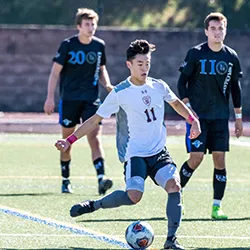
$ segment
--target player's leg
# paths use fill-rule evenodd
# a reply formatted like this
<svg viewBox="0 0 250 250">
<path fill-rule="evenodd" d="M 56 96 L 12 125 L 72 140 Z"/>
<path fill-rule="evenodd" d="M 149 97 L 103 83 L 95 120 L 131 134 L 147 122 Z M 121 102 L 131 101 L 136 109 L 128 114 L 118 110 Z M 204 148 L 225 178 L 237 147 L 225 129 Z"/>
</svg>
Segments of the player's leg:
<svg viewBox="0 0 250 250">
<path fill-rule="evenodd" d="M 228 217 L 222 210 L 222 200 L 224 196 L 225 191 L 227 182 L 227 177 L 225 159 L 225 152 L 229 150 L 229 137 L 228 120 L 218 120 L 213 123 L 211 134 L 210 150 L 212 151 L 213 160 L 214 164 L 214 171 L 213 180 L 214 196 L 212 214 L 212 219 L 227 219 Z"/>
<path fill-rule="evenodd" d="M 154 163 L 149 165 L 154 165 L 153 169 L 152 174 L 150 174 L 151 178 L 168 193 L 168 200 L 166 206 L 166 215 L 168 219 L 168 233 L 166 241 L 164 245 L 164 249 L 185 249 L 176 241 L 176 234 L 178 229 L 180 225 L 182 215 L 181 194 L 181 189 L 179 173 L 176 166 L 173 162 L 166 148 L 165 147 L 161 153 L 153 157 Z"/>
<path fill-rule="evenodd" d="M 105 168 L 104 151 L 101 140 L 101 135 L 102 127 L 100 123 L 100 126 L 87 135 L 87 139 L 91 150 L 91 155 L 94 167 L 95 167 L 98 181 L 98 191 L 99 195 L 107 193 L 105 192 L 112 187 L 113 183 L 111 179 L 106 177 L 105 174 Z M 91 116 L 95 114 L 98 108 L 98 102 L 90 103 L 83 102 L 82 120 L 84 121 L 91 117 Z"/>
<path fill-rule="evenodd" d="M 70 172 L 71 154 L 71 147 L 69 147 L 67 151 L 63 152 L 60 152 L 60 162 L 61 166 L 62 184 L 62 193 L 73 193 L 73 190 L 71 186 L 70 178 Z M 66 128 L 62 126 L 62 136 L 64 139 L 74 132 L 75 128 L 76 127 L 70 128 Z"/>
<path fill-rule="evenodd" d="M 99 126 L 93 131 L 87 135 L 87 138 L 91 149 L 91 153 L 94 167 L 95 167 L 98 181 L 98 191 L 99 195 L 107 193 L 105 192 L 112 187 L 113 183 L 111 179 L 106 177 L 105 174 L 105 168 L 104 151 L 101 140 L 101 126 Z"/>
<path fill-rule="evenodd" d="M 61 101 L 59 105 L 59 123 L 61 124 L 62 130 L 62 136 L 64 139 L 74 132 L 76 124 L 79 123 L 79 114 L 77 117 L 77 109 L 78 103 L 69 101 Z M 71 147 L 65 152 L 60 152 L 60 163 L 61 167 L 62 183 L 62 193 L 73 193 L 69 177 L 70 177 L 71 152 Z"/>
<path fill-rule="evenodd" d="M 117 190 L 97 200 L 88 200 L 77 204 L 72 207 L 69 214 L 73 217 L 76 217 L 86 213 L 90 213 L 96 211 L 101 208 L 105 209 L 118 207 L 126 205 L 133 205 L 137 203 L 141 200 L 144 190 L 144 186 L 145 180 L 147 176 L 147 166 L 143 158 L 137 157 L 133 157 L 125 163 L 125 173 L 126 187 L 126 191 L 121 190 Z"/>
<path fill-rule="evenodd" d="M 180 177 L 181 187 L 184 188 L 190 179 L 192 175 L 195 170 L 199 166 L 203 159 L 206 148 L 207 128 L 207 124 L 205 120 L 200 120 L 201 129 L 202 133 L 196 138 L 191 140 L 189 137 L 190 133 L 190 126 L 191 125 L 187 124 L 186 131 L 186 148 L 188 153 L 190 153 L 189 158 L 188 160 L 184 162 L 181 168 L 180 173 Z"/>
</svg>

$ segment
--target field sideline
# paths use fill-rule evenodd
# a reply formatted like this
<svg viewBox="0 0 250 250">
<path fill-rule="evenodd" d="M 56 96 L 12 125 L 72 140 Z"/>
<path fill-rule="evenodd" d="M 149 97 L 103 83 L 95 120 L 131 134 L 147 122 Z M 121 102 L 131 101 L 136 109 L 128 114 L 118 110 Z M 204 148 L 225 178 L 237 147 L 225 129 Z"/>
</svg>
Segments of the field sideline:
<svg viewBox="0 0 250 250">
<path fill-rule="evenodd" d="M 58 123 L 58 113 L 55 113 L 49 116 L 43 113 L 8 113 L 0 112 L 0 132 L 9 133 L 60 133 L 60 126 Z M 167 130 L 169 135 L 185 135 L 185 122 L 183 119 L 177 120 L 173 120 L 172 117 L 166 117 L 166 122 Z M 115 130 L 116 128 L 115 123 L 115 119 L 113 116 L 112 118 L 103 120 L 103 134 L 115 134 Z M 243 135 L 244 136 L 250 137 L 250 122 L 244 122 L 244 126 Z M 234 136 L 234 122 L 230 122 L 230 132 L 231 136 Z"/>
</svg>

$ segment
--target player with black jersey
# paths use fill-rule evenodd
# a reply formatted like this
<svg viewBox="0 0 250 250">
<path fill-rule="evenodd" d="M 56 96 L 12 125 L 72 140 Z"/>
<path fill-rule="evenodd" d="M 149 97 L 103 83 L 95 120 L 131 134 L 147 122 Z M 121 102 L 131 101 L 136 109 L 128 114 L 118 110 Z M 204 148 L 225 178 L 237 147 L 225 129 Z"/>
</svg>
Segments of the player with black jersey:
<svg viewBox="0 0 250 250">
<path fill-rule="evenodd" d="M 47 98 L 44 105 L 44 109 L 45 113 L 50 114 L 54 111 L 55 105 L 54 96 L 57 83 L 60 77 L 60 93 L 59 116 L 59 122 L 62 127 L 62 137 L 66 138 L 75 131 L 76 125 L 86 120 L 96 112 L 99 106 L 98 89 L 99 78 L 101 83 L 105 87 L 107 91 L 111 91 L 113 87 L 110 82 L 109 76 L 105 66 L 106 62 L 105 47 L 104 41 L 94 36 L 97 27 L 98 17 L 97 13 L 91 9 L 79 8 L 76 14 L 76 23 L 79 34 L 64 40 L 61 44 L 53 60 L 54 61 L 48 83 L 48 89 Z M 100 139 L 101 131 L 99 126 L 93 131 L 87 137 L 91 150 L 93 163 L 97 172 L 98 184 L 98 190 L 99 194 L 104 194 L 112 185 L 112 180 L 105 177 L 104 168 L 104 151 Z M 73 193 L 69 178 L 70 174 L 71 147 L 65 152 L 61 152 L 60 156 L 62 177 L 62 193 Z"/>
<path fill-rule="evenodd" d="M 205 33 L 207 37 L 207 42 L 197 45 L 189 50 L 183 63 L 180 68 L 181 72 L 178 83 L 178 90 L 180 97 L 187 106 L 191 108 L 198 118 L 199 117 L 202 132 L 200 136 L 192 140 L 188 139 L 188 124 L 187 127 L 186 142 L 187 150 L 190 154 L 189 158 L 182 166 L 180 171 L 181 183 L 182 188 L 184 188 L 195 170 L 202 161 L 207 149 L 212 153 L 214 165 L 214 174 L 213 178 L 214 198 L 212 212 L 212 219 L 227 219 L 228 217 L 223 212 L 221 208 L 221 202 L 225 192 L 227 178 L 226 174 L 225 157 L 225 152 L 229 150 L 229 130 L 228 125 L 229 115 L 229 97 L 231 93 L 234 106 L 235 116 L 235 134 L 237 138 L 241 136 L 243 128 L 242 125 L 241 100 L 241 89 L 239 80 L 242 76 L 241 66 L 236 52 L 231 48 L 223 44 L 226 35 L 227 19 L 222 13 L 211 13 L 204 19 Z"/>
</svg>

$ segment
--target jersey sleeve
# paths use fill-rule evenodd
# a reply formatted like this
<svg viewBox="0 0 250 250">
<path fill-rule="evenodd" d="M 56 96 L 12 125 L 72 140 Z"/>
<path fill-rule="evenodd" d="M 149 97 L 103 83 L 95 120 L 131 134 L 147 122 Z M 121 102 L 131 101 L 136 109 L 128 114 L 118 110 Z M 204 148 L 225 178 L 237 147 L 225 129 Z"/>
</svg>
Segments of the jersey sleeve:
<svg viewBox="0 0 250 250">
<path fill-rule="evenodd" d="M 106 57 L 105 48 L 105 44 L 104 42 L 103 48 L 101 60 L 101 66 L 106 65 Z"/>
<path fill-rule="evenodd" d="M 164 88 L 164 99 L 165 101 L 170 103 L 176 101 L 178 99 L 174 92 L 171 90 L 167 83 L 161 80 L 162 84 Z"/>
<path fill-rule="evenodd" d="M 117 94 L 114 89 L 107 95 L 107 96 L 102 104 L 97 111 L 96 114 L 104 118 L 108 118 L 113 114 L 117 113 L 119 110 L 119 106 Z"/>
<path fill-rule="evenodd" d="M 189 50 L 186 56 L 184 61 L 180 66 L 179 71 L 185 74 L 186 75 L 191 76 L 195 68 L 196 63 L 195 60 L 195 56 L 194 49 L 190 49 L 192 50 Z"/>
<path fill-rule="evenodd" d="M 60 46 L 56 54 L 53 59 L 53 61 L 58 63 L 62 65 L 64 65 L 66 63 L 68 55 L 68 41 L 63 41 Z"/>
<path fill-rule="evenodd" d="M 233 68 L 232 77 L 232 81 L 238 81 L 240 77 L 241 78 L 243 77 L 243 73 L 241 67 L 238 56 L 237 57 L 237 53 L 235 59 L 235 60 Z"/>
</svg>

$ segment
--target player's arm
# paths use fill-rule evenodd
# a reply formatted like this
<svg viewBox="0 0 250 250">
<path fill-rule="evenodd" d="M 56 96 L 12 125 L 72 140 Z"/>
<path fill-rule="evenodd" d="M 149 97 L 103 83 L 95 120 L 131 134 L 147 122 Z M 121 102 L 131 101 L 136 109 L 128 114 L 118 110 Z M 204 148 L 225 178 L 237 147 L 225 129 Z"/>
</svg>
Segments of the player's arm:
<svg viewBox="0 0 250 250">
<path fill-rule="evenodd" d="M 241 97 L 241 88 L 240 81 L 238 80 L 233 80 L 231 83 L 231 91 L 234 108 L 235 116 L 235 134 L 238 139 L 242 134 L 243 130 L 242 117 Z"/>
<path fill-rule="evenodd" d="M 101 65 L 103 66 L 100 66 L 100 77 L 99 75 L 100 82 L 105 89 L 109 92 L 113 89 L 113 87 L 111 83 L 109 75 L 105 65 Z"/>
<path fill-rule="evenodd" d="M 55 107 L 55 103 L 54 99 L 56 87 L 60 76 L 60 73 L 63 67 L 62 65 L 56 62 L 54 62 L 52 67 L 48 82 L 47 95 L 47 97 L 44 106 L 44 112 L 49 115 L 53 112 Z"/>
<path fill-rule="evenodd" d="M 189 78 L 186 74 L 182 73 L 181 73 L 179 77 L 177 85 L 178 93 L 180 98 L 185 104 L 188 103 L 189 103 L 188 93 L 187 89 L 187 85 Z"/>
<path fill-rule="evenodd" d="M 197 114 L 195 112 L 192 108 L 189 100 L 188 95 L 187 85 L 189 80 L 189 76 L 184 73 L 181 72 L 181 73 L 179 77 L 177 85 L 178 93 L 180 97 L 180 98 L 185 105 L 191 110 L 194 115 L 198 118 Z"/>
<path fill-rule="evenodd" d="M 179 99 L 176 100 L 172 102 L 169 102 L 173 109 L 183 117 L 193 126 L 191 126 L 190 135 L 190 139 L 192 139 L 198 137 L 201 132 L 199 120 L 195 117 L 190 109 Z"/>
<path fill-rule="evenodd" d="M 99 126 L 99 124 L 103 118 L 104 117 L 98 116 L 100 115 L 95 114 L 79 126 L 75 132 L 65 139 L 61 139 L 56 141 L 55 146 L 57 149 L 63 152 L 67 151 L 70 146 L 77 140 L 93 131 L 93 130 Z"/>
</svg>

